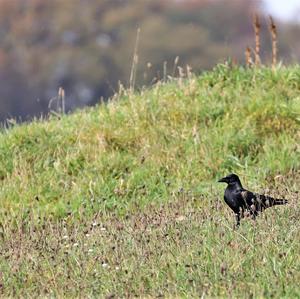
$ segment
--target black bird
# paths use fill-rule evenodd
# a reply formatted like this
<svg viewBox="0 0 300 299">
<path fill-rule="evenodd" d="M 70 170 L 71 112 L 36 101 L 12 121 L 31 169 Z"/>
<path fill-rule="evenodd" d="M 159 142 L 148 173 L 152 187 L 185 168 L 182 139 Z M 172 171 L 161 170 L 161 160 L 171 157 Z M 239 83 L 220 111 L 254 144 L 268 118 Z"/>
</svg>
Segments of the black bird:
<svg viewBox="0 0 300 299">
<path fill-rule="evenodd" d="M 244 213 L 247 212 L 255 219 L 257 215 L 265 209 L 277 205 L 283 205 L 288 203 L 288 201 L 284 199 L 275 199 L 269 196 L 253 193 L 243 188 L 239 178 L 236 174 L 229 174 L 229 175 L 219 180 L 218 182 L 224 182 L 228 184 L 225 190 L 224 199 L 228 206 L 234 211 L 236 218 L 237 226 L 241 225 L 240 224 L 240 217 L 244 218 Z"/>
</svg>

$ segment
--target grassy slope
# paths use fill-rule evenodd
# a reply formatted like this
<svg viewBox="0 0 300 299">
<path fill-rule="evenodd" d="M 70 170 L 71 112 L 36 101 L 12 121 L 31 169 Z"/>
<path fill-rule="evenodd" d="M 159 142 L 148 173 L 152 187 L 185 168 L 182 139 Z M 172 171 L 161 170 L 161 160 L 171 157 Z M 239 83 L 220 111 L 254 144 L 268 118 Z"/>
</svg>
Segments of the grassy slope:
<svg viewBox="0 0 300 299">
<path fill-rule="evenodd" d="M 0 134 L 1 222 L 0 226 L 2 255 L 0 262 L 0 281 L 4 295 L 106 295 L 131 296 L 135 294 L 197 296 L 204 294 L 211 296 L 300 296 L 300 290 L 297 283 L 300 279 L 298 207 L 295 192 L 299 189 L 300 175 L 300 71 L 299 67 L 281 68 L 274 72 L 269 69 L 248 70 L 220 65 L 216 69 L 201 76 L 159 85 L 132 96 L 125 91 L 109 104 L 55 119 L 17 126 Z M 287 197 L 291 200 L 290 206 L 269 210 L 255 223 L 245 220 L 239 231 L 232 230 L 233 217 L 222 201 L 223 187 L 215 183 L 216 179 L 232 171 L 238 173 L 249 188 L 260 192 L 266 185 L 272 188 L 268 192 Z"/>
</svg>

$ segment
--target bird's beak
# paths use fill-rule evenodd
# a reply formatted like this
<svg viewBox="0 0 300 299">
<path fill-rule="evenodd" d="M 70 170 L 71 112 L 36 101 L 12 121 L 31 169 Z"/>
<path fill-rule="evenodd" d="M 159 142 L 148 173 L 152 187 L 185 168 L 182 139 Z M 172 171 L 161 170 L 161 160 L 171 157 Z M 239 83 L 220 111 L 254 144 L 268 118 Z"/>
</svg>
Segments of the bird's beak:
<svg viewBox="0 0 300 299">
<path fill-rule="evenodd" d="M 218 180 L 218 182 L 222 182 L 226 183 L 227 181 L 227 177 L 223 177 L 225 178 L 220 178 L 222 179 Z"/>
</svg>

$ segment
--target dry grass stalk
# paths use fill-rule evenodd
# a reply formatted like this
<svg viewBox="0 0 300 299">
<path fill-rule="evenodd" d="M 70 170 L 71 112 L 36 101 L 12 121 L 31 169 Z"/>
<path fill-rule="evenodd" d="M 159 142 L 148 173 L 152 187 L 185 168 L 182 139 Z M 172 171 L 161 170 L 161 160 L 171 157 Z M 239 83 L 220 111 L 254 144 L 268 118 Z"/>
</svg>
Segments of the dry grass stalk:
<svg viewBox="0 0 300 299">
<path fill-rule="evenodd" d="M 256 14 L 255 13 L 253 20 L 253 24 L 255 35 L 255 64 L 257 67 L 260 63 L 260 31 L 261 27 L 258 15 Z"/>
<path fill-rule="evenodd" d="M 175 77 L 176 72 L 179 60 L 179 56 L 176 56 L 175 60 L 174 61 L 173 70 L 172 77 Z"/>
<path fill-rule="evenodd" d="M 58 93 L 57 109 L 58 111 L 63 113 L 64 115 L 65 111 L 65 90 L 61 87 L 60 86 Z"/>
<path fill-rule="evenodd" d="M 272 42 L 272 68 L 275 69 L 277 62 L 277 30 L 276 25 L 272 17 L 273 16 L 269 16 L 270 23 L 269 24 L 269 29 L 271 34 Z"/>
<path fill-rule="evenodd" d="M 245 52 L 245 58 L 247 67 L 251 67 L 253 64 L 252 58 L 251 55 L 251 50 L 249 46 L 247 46 Z"/>
<path fill-rule="evenodd" d="M 165 82 L 166 84 L 167 80 L 167 61 L 164 61 L 163 66 L 163 82 Z"/>
<path fill-rule="evenodd" d="M 136 78 L 136 74 L 138 61 L 138 48 L 139 44 L 140 28 L 138 28 L 136 38 L 135 44 L 133 57 L 131 70 L 130 77 L 130 91 L 133 92 L 134 90 L 135 82 Z"/>
</svg>

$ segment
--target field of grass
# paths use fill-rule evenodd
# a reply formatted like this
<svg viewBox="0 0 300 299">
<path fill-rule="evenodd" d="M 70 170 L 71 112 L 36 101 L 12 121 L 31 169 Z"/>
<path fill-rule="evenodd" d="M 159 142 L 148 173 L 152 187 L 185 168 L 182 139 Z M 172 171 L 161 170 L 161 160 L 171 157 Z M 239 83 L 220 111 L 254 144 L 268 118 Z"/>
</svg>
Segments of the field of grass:
<svg viewBox="0 0 300 299">
<path fill-rule="evenodd" d="M 215 69 L 200 76 L 190 75 L 185 79 L 173 79 L 133 94 L 123 89 L 110 103 L 71 114 L 3 129 L 0 138 L 0 295 L 5 296 L 106 297 L 110 298 L 139 296 L 162 297 L 229 297 L 244 298 L 261 297 L 294 298 L 300 296 L 300 208 L 298 203 L 300 180 L 300 66 L 281 67 L 274 71 L 268 68 L 249 69 L 219 65 Z M 234 229 L 234 216 L 223 201 L 224 185 L 216 183 L 217 179 L 231 172 L 237 173 L 246 187 L 251 190 L 289 199 L 290 205 L 269 209 L 254 222 L 244 218 L 239 229 Z"/>
</svg>

